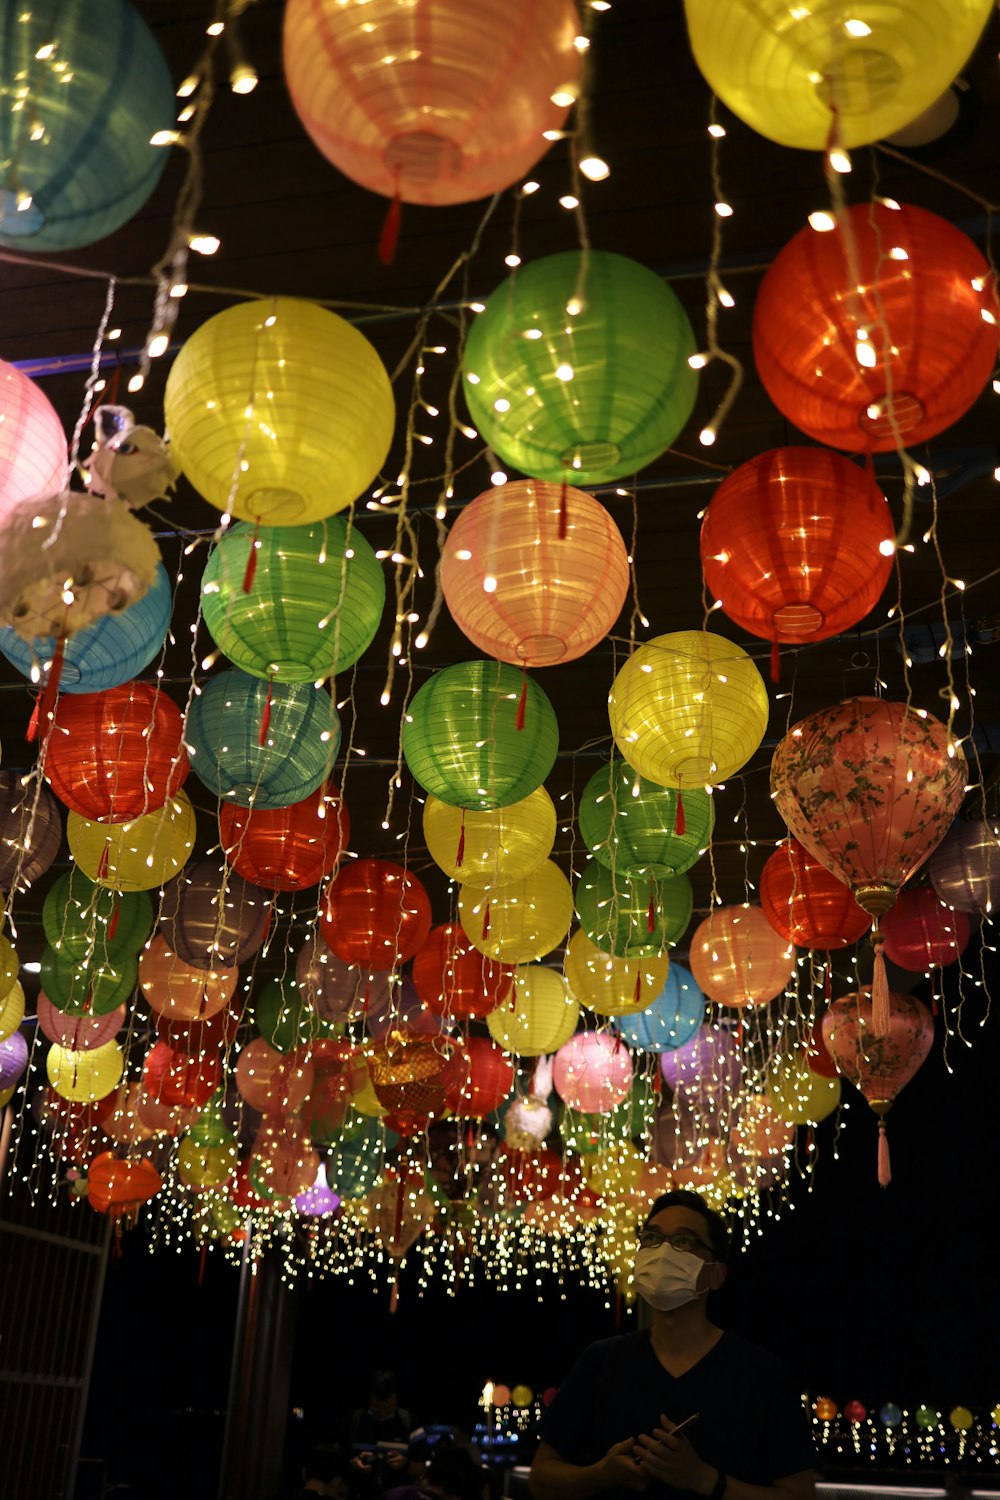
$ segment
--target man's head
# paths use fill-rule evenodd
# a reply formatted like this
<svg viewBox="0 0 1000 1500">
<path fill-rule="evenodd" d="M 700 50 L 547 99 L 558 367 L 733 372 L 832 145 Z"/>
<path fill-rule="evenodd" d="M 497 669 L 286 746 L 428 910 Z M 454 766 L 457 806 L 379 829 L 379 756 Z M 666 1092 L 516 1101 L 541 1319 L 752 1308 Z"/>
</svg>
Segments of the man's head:
<svg viewBox="0 0 1000 1500">
<path fill-rule="evenodd" d="M 687 1189 L 675 1189 L 660 1195 L 652 1204 L 643 1225 L 644 1229 L 656 1222 L 656 1227 L 660 1226 L 660 1215 L 667 1209 L 679 1209 L 685 1212 L 679 1216 L 672 1216 L 671 1223 L 677 1218 L 697 1232 L 710 1250 L 713 1260 L 724 1264 L 728 1262 L 731 1245 L 730 1235 L 725 1219 L 718 1212 L 711 1208 L 699 1194 Z M 696 1223 L 692 1215 L 702 1220 L 701 1224 Z"/>
<path fill-rule="evenodd" d="M 379 1369 L 375 1373 L 370 1384 L 368 1410 L 377 1421 L 387 1421 L 395 1415 L 398 1405 L 394 1371 L 387 1369 Z"/>
<path fill-rule="evenodd" d="M 336 1500 L 345 1500 L 349 1492 L 348 1482 L 349 1460 L 342 1450 L 332 1445 L 318 1445 L 312 1449 L 303 1468 L 303 1482 L 306 1489 Z"/>
<path fill-rule="evenodd" d="M 698 1194 L 685 1190 L 673 1190 L 655 1199 L 639 1232 L 639 1251 L 636 1263 L 636 1283 L 641 1295 L 655 1307 L 665 1310 L 681 1306 L 720 1287 L 724 1281 L 730 1241 L 725 1222 Z"/>
</svg>

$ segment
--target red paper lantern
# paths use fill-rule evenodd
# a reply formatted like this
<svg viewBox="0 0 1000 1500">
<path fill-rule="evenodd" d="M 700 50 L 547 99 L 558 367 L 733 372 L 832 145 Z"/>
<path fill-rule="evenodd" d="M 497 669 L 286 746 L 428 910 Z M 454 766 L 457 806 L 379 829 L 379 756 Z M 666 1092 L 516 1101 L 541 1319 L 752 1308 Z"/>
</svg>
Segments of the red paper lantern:
<svg viewBox="0 0 1000 1500">
<path fill-rule="evenodd" d="M 302 890 L 316 885 L 335 870 L 350 839 L 350 816 L 339 790 L 331 783 L 326 783 L 300 802 L 282 808 L 253 810 L 225 802 L 220 808 L 219 819 L 222 848 L 239 875 L 266 889 L 276 891 Z"/>
<path fill-rule="evenodd" d="M 908 205 L 893 209 L 883 201 L 859 203 L 846 211 L 846 229 L 823 233 L 806 226 L 779 253 L 763 279 L 754 309 L 753 350 L 760 378 L 779 411 L 817 442 L 850 451 L 889 452 L 899 439 L 909 449 L 941 433 L 968 410 L 989 380 L 998 349 L 997 299 L 992 276 L 983 254 L 965 234 L 934 214 Z"/>
<path fill-rule="evenodd" d="M 218 1087 L 221 1076 L 221 1060 L 218 1054 L 204 1054 L 198 1058 L 172 1047 L 166 1041 L 158 1040 L 149 1051 L 143 1065 L 143 1081 L 148 1097 L 158 1103 L 174 1108 L 192 1109 L 204 1106 Z"/>
<path fill-rule="evenodd" d="M 741 465 L 720 485 L 705 514 L 699 541 L 706 584 L 731 620 L 753 634 L 774 642 L 799 643 L 825 639 L 852 627 L 875 606 L 892 569 L 894 527 L 889 507 L 876 482 L 864 469 L 838 454 L 815 448 L 790 447 L 771 450 Z"/>
<path fill-rule="evenodd" d="M 400 866 L 385 860 L 360 859 L 343 868 L 326 889 L 321 916 L 322 933 L 330 949 L 346 963 L 357 964 L 372 971 L 386 971 L 411 957 L 424 945 L 430 932 L 431 912 L 429 897 L 420 881 Z"/>
<path fill-rule="evenodd" d="M 180 789 L 188 775 L 189 761 L 182 746 L 183 720 L 178 706 L 155 685 L 135 681 L 97 693 L 60 696 L 45 758 L 45 775 L 57 796 L 69 809 L 92 821 L 121 823 L 157 810 Z"/>
<path fill-rule="evenodd" d="M 89 1168 L 87 1182 L 88 1201 L 95 1210 L 106 1213 L 115 1218 L 134 1215 L 142 1205 L 158 1193 L 162 1185 L 160 1174 L 152 1162 L 145 1157 L 121 1159 L 106 1151 L 95 1158 Z"/>
<path fill-rule="evenodd" d="M 450 923 L 433 929 L 414 959 L 412 974 L 413 984 L 422 1001 L 438 1013 L 459 1020 L 484 1017 L 510 996 L 515 969 L 490 959 L 473 946 L 459 924 Z"/>
<path fill-rule="evenodd" d="M 304 1103 L 313 1085 L 315 1074 L 313 1062 L 298 1049 L 285 1054 L 277 1052 L 261 1037 L 242 1047 L 236 1067 L 236 1084 L 242 1098 L 253 1108 L 266 1113 L 292 1112 Z"/>
<path fill-rule="evenodd" d="M 944 906 L 932 886 L 902 890 L 892 911 L 888 912 L 882 922 L 886 956 L 903 969 L 920 973 L 933 966 L 944 966 L 956 961 L 967 945 L 971 934 L 971 925 L 967 913 Z"/>
<path fill-rule="evenodd" d="M 446 1106 L 458 1117 L 480 1119 L 498 1110 L 514 1089 L 515 1070 L 512 1058 L 495 1045 L 491 1039 L 472 1036 L 455 1052 L 444 1072 Z"/>
<path fill-rule="evenodd" d="M 761 907 L 768 921 L 778 934 L 798 948 L 837 950 L 859 941 L 869 929 L 869 919 L 857 903 L 849 887 L 834 875 L 794 838 L 783 843 L 770 857 L 763 868 L 760 884 Z"/>
</svg>

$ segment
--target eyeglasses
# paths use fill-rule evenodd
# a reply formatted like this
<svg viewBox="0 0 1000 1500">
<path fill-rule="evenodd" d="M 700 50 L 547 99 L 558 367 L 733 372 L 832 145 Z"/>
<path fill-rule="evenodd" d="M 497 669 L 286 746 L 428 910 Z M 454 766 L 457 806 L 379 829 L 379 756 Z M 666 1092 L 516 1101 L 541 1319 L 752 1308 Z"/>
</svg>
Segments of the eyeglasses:
<svg viewBox="0 0 1000 1500">
<path fill-rule="evenodd" d="M 670 1234 L 665 1234 L 655 1227 L 648 1225 L 639 1230 L 638 1237 L 638 1245 L 640 1249 L 658 1248 L 667 1243 L 674 1249 L 684 1253 L 696 1253 L 698 1249 L 713 1255 L 712 1248 L 690 1229 L 680 1229 Z"/>
</svg>

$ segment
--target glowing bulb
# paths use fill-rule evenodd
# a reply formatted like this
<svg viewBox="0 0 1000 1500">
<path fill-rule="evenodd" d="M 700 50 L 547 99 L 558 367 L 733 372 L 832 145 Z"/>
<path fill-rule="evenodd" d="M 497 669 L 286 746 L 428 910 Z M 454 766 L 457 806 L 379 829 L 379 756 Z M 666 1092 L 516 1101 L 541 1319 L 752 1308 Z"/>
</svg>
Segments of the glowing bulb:
<svg viewBox="0 0 1000 1500">
<path fill-rule="evenodd" d="M 524 183 L 521 188 L 522 195 L 531 195 L 539 190 L 540 185 L 537 181 L 531 180 Z"/>
<path fill-rule="evenodd" d="M 726 218 L 732 216 L 734 211 L 731 205 L 725 202 L 720 201 L 715 203 L 714 207 L 716 212 L 719 217 Z"/>
<path fill-rule="evenodd" d="M 879 543 L 879 552 L 884 556 L 889 557 L 893 555 L 895 551 L 895 544 L 893 540 L 889 539 L 885 539 Z"/>
<path fill-rule="evenodd" d="M 204 255 L 213 255 L 218 251 L 221 245 L 221 240 L 217 236 L 202 234 L 195 234 L 190 237 L 189 242 L 190 248 L 197 253 Z"/>
<path fill-rule="evenodd" d="M 508 476 L 503 470 L 496 470 L 491 473 L 491 482 L 497 487 L 505 485 L 508 481 Z"/>
<path fill-rule="evenodd" d="M 603 159 L 595 155 L 591 155 L 582 159 L 579 163 L 579 171 L 591 181 L 597 182 L 607 179 L 610 174 L 610 167 Z"/>
<path fill-rule="evenodd" d="M 863 38 L 871 35 L 871 28 L 865 21 L 858 19 L 849 19 L 844 22 L 844 28 L 852 37 L 859 38 Z"/>
<path fill-rule="evenodd" d="M 687 361 L 690 368 L 697 370 L 705 368 L 709 364 L 709 359 L 707 355 L 699 352 L 690 356 Z"/>
<path fill-rule="evenodd" d="M 511 268 L 515 268 L 521 264 L 521 257 L 513 252 L 505 256 L 505 264 Z"/>
<path fill-rule="evenodd" d="M 723 139 L 726 135 L 726 130 L 721 124 L 713 123 L 707 127 L 709 135 L 716 139 Z"/>
<path fill-rule="evenodd" d="M 828 160 L 832 169 L 841 174 L 851 173 L 852 167 L 850 155 L 845 149 L 835 147 L 828 152 Z"/>
<path fill-rule="evenodd" d="M 230 75 L 230 87 L 233 93 L 244 95 L 248 94 L 256 88 L 258 83 L 258 76 L 249 63 L 243 62 L 234 67 Z"/>
<path fill-rule="evenodd" d="M 567 88 L 561 88 L 550 96 L 551 102 L 560 108 L 569 108 L 575 103 L 576 95 L 572 91 Z"/>
<path fill-rule="evenodd" d="M 818 210 L 808 214 L 808 223 L 816 232 L 830 232 L 836 227 L 834 216 L 825 210 Z"/>
<path fill-rule="evenodd" d="M 572 195 L 568 194 L 560 197 L 559 202 L 560 206 L 567 210 L 575 210 L 579 205 L 579 199 Z"/>
<path fill-rule="evenodd" d="M 699 436 L 699 440 L 703 446 L 711 446 L 716 442 L 717 434 L 713 427 L 709 426 L 701 430 Z"/>
<path fill-rule="evenodd" d="M 495 593 L 497 588 L 497 580 L 495 576 L 491 575 L 486 575 L 483 580 L 483 591 L 489 593 Z"/>
<path fill-rule="evenodd" d="M 566 363 L 562 363 L 556 367 L 555 374 L 558 379 L 564 382 L 570 382 L 574 377 L 574 371 L 572 366 Z"/>
<path fill-rule="evenodd" d="M 169 345 L 169 334 L 163 331 L 159 331 L 152 334 L 147 342 L 146 351 L 149 358 L 158 358 L 165 354 Z"/>
</svg>

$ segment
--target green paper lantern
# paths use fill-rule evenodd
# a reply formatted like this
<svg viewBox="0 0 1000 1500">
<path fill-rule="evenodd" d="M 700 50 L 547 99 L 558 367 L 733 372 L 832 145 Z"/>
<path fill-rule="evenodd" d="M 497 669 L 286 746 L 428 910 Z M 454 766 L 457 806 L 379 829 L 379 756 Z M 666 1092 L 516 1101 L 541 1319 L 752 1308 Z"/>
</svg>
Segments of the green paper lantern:
<svg viewBox="0 0 1000 1500">
<path fill-rule="evenodd" d="M 272 978 L 264 984 L 255 997 L 253 1004 L 253 1018 L 259 1034 L 276 1052 L 287 1053 L 298 1047 L 306 1047 L 327 1030 L 319 1015 L 293 979 Z"/>
<path fill-rule="evenodd" d="M 602 1114 L 590 1114 L 563 1107 L 559 1127 L 565 1149 L 581 1155 L 593 1155 L 609 1146 L 644 1138 L 650 1135 L 658 1101 L 651 1081 L 639 1076 L 635 1082 L 631 1094 L 612 1110 Z"/>
<path fill-rule="evenodd" d="M 61 960 L 88 961 L 138 954 L 153 927 L 153 913 L 150 898 L 145 891 L 128 893 L 114 891 L 90 881 L 78 867 L 73 866 L 58 878 L 45 897 L 42 916 L 46 941 Z M 113 937 L 109 935 L 113 923 Z"/>
<path fill-rule="evenodd" d="M 692 413 L 698 378 L 687 362 L 697 349 L 690 323 L 674 292 L 655 272 L 626 257 L 602 251 L 572 251 L 549 256 L 523 266 L 495 291 L 470 328 L 463 359 L 464 389 L 472 420 L 489 445 L 507 463 L 535 479 L 560 481 L 569 476 L 575 486 L 607 482 L 640 471 L 673 444 Z"/>
<path fill-rule="evenodd" d="M 693 892 L 686 874 L 663 880 L 651 877 L 633 880 L 626 876 L 616 875 L 592 859 L 585 867 L 576 887 L 576 908 L 581 926 L 591 942 L 604 951 L 627 959 L 664 953 L 682 936 L 688 925 L 693 909 Z"/>
<path fill-rule="evenodd" d="M 202 611 L 213 640 L 235 666 L 257 678 L 296 683 L 314 682 L 336 674 L 358 660 L 376 635 L 385 604 L 385 576 L 373 550 L 357 528 L 336 516 L 309 525 L 259 527 L 243 521 L 228 528 L 208 560 L 202 582 Z M 256 567 L 250 589 L 244 592 L 248 560 L 256 544 Z"/>
<path fill-rule="evenodd" d="M 628 764 L 618 760 L 599 769 L 589 780 L 580 798 L 579 823 L 581 834 L 591 854 L 606 868 L 632 878 L 651 875 L 662 878 L 676 876 L 691 868 L 709 843 L 714 825 L 714 801 L 702 788 L 685 789 L 683 793 L 643 780 Z M 679 797 L 683 811 L 684 833 L 677 833 Z"/>
<path fill-rule="evenodd" d="M 130 998 L 138 983 L 138 966 L 135 958 L 124 954 L 113 957 L 95 957 L 91 963 L 64 959 L 47 946 L 43 951 L 40 963 L 40 984 L 45 995 L 57 1009 L 72 1017 L 87 1014 L 106 1015 Z"/>
<path fill-rule="evenodd" d="M 206 1149 L 234 1144 L 235 1137 L 233 1132 L 226 1123 L 222 1112 L 223 1100 L 221 1094 L 216 1092 L 187 1131 L 187 1138 L 197 1146 Z"/>
<path fill-rule="evenodd" d="M 554 765 L 558 746 L 558 725 L 549 699 L 531 678 L 509 665 L 483 660 L 455 664 L 435 673 L 414 695 L 403 725 L 402 748 L 409 769 L 421 788 L 447 804 L 470 809 L 501 809 L 525 798 L 543 783 Z"/>
</svg>

